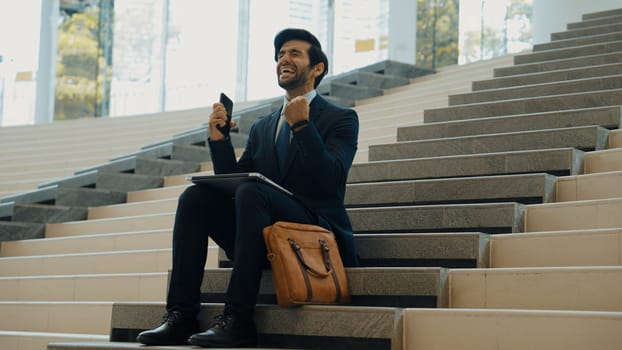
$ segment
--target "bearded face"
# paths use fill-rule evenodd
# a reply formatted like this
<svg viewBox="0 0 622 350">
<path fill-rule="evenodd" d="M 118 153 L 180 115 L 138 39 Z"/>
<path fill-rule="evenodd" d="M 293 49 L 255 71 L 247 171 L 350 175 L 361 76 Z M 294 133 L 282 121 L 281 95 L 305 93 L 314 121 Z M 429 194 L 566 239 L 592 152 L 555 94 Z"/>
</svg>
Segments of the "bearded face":
<svg viewBox="0 0 622 350">
<path fill-rule="evenodd" d="M 284 65 L 279 69 L 278 78 L 278 83 L 280 87 L 286 90 L 291 90 L 296 89 L 308 84 L 310 77 L 311 68 L 309 65 L 301 67 L 293 67 L 289 65 Z"/>
</svg>

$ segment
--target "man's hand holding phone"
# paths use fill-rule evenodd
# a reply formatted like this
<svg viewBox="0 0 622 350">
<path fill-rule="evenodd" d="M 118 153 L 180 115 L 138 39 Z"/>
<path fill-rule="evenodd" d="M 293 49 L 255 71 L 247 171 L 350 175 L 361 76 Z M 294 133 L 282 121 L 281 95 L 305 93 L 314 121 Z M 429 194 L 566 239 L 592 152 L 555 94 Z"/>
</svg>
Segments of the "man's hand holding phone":
<svg viewBox="0 0 622 350">
<path fill-rule="evenodd" d="M 219 102 L 213 104 L 213 111 L 209 118 L 210 138 L 213 141 L 219 141 L 224 139 L 229 136 L 230 128 L 236 125 L 231 119 L 232 115 L 233 102 L 223 93 L 221 93 Z"/>
</svg>

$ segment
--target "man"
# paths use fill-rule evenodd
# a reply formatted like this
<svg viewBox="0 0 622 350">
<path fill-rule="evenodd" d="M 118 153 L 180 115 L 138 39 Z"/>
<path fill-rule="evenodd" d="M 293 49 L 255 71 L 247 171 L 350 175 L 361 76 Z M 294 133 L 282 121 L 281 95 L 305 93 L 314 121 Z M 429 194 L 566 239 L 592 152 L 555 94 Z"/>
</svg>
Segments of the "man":
<svg viewBox="0 0 622 350">
<path fill-rule="evenodd" d="M 315 89 L 327 72 L 328 62 L 317 38 L 307 31 L 299 29 L 285 29 L 276 35 L 274 42 L 277 78 L 279 84 L 285 91 L 283 107 L 255 123 L 251 129 L 244 152 L 237 162 L 230 138 L 218 130 L 227 123 L 224 105 L 215 103 L 209 119 L 209 145 L 215 173 L 260 172 L 292 192 L 293 197 L 265 184 L 247 183 L 237 187 L 234 198 L 206 186 L 191 186 L 180 196 L 173 233 L 173 262 L 167 301 L 167 313 L 160 327 L 140 333 L 136 340 L 149 345 L 164 345 L 189 344 L 207 347 L 243 347 L 256 345 L 256 328 L 253 315 L 262 271 L 269 267 L 262 235 L 263 228 L 277 221 L 288 221 L 320 225 L 334 231 L 344 266 L 358 266 L 358 260 L 354 246 L 351 225 L 344 206 L 346 179 L 357 148 L 358 118 L 355 111 L 336 106 L 318 95 Z M 199 334 L 197 317 L 200 307 L 200 290 L 207 254 L 208 235 L 218 244 L 232 261 L 232 272 L 226 295 L 224 312 L 209 329 Z"/>
</svg>

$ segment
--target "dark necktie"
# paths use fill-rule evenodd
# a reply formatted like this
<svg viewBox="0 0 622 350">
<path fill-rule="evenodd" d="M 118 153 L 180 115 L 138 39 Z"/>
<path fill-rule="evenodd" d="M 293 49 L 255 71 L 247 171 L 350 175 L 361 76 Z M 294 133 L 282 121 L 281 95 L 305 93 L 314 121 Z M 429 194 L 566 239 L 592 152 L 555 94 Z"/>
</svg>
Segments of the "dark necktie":
<svg viewBox="0 0 622 350">
<path fill-rule="evenodd" d="M 278 163 L 282 173 L 284 171 L 285 161 L 287 157 L 288 150 L 290 141 L 290 136 L 291 130 L 289 124 L 284 120 L 280 129 L 276 142 L 276 150 Z"/>
</svg>

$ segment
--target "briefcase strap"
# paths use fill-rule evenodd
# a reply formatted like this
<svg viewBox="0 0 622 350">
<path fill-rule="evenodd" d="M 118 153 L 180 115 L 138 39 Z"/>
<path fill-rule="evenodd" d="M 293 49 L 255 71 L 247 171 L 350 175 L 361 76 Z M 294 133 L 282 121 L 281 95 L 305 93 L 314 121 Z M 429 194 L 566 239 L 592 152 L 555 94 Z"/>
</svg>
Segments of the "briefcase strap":
<svg viewBox="0 0 622 350">
<path fill-rule="evenodd" d="M 327 243 L 323 240 L 318 240 L 322 248 L 322 253 L 325 267 L 327 272 L 325 273 L 319 271 L 307 265 L 302 254 L 300 247 L 294 239 L 288 238 L 289 243 L 296 256 L 302 271 L 307 291 L 307 302 L 311 301 L 313 297 L 312 289 L 307 272 L 320 278 L 325 278 L 330 275 L 332 278 L 336 288 L 336 296 L 335 300 L 340 303 L 341 299 L 341 287 L 337 276 L 332 267 L 332 263 L 330 257 L 330 249 Z"/>
</svg>

